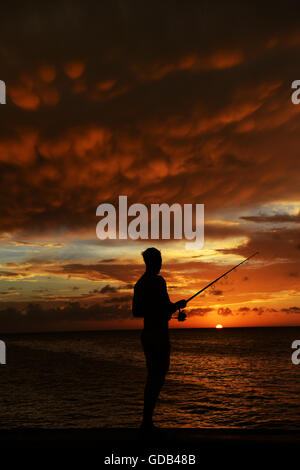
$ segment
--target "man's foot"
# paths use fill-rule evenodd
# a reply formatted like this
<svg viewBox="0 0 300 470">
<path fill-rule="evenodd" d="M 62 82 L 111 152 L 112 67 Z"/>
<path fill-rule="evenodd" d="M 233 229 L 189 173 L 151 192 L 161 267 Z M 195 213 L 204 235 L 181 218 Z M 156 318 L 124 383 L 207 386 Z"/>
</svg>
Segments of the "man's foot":
<svg viewBox="0 0 300 470">
<path fill-rule="evenodd" d="M 142 421 L 140 428 L 141 431 L 148 432 L 154 432 L 158 430 L 160 429 L 156 426 L 154 424 L 152 421 L 146 422 L 148 421 Z"/>
<path fill-rule="evenodd" d="M 155 426 L 152 421 L 145 421 L 143 420 L 141 424 L 140 429 L 150 429 L 150 430 L 154 428 L 155 428 Z"/>
</svg>

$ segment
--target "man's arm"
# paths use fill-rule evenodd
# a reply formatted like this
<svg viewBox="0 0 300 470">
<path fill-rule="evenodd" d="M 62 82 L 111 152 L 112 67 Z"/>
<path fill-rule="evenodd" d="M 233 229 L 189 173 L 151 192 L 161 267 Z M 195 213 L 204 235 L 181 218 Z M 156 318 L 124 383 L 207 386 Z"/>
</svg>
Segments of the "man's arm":
<svg viewBox="0 0 300 470">
<path fill-rule="evenodd" d="M 141 311 L 139 297 L 137 292 L 135 288 L 134 289 L 134 293 L 132 303 L 132 310 L 133 316 L 139 318 L 143 318 L 144 316 L 144 315 Z"/>
<path fill-rule="evenodd" d="M 167 287 L 166 283 L 163 277 L 159 276 L 160 281 L 161 285 L 161 305 L 168 315 L 169 319 L 170 320 L 173 313 L 182 308 L 185 308 L 186 304 L 186 300 L 181 300 L 177 302 L 173 303 L 170 299 L 168 294 Z"/>
</svg>

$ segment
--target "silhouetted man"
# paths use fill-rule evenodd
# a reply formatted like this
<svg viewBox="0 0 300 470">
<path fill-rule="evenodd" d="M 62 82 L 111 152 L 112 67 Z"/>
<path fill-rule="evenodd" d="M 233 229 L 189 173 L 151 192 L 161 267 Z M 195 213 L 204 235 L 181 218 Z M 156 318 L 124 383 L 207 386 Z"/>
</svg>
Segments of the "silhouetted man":
<svg viewBox="0 0 300 470">
<path fill-rule="evenodd" d="M 186 306 L 186 301 L 182 300 L 172 304 L 169 298 L 165 281 L 163 277 L 158 275 L 160 271 L 162 263 L 161 252 L 155 248 L 148 248 L 142 253 L 146 267 L 146 271 L 137 282 L 134 288 L 134 293 L 132 309 L 134 317 L 144 317 L 144 328 L 142 332 L 141 338 L 145 356 L 148 373 L 144 394 L 144 406 L 143 419 L 141 428 L 147 430 L 155 429 L 152 419 L 155 405 L 169 368 L 170 356 L 170 346 L 168 330 L 168 323 L 173 313 L 177 310 Z"/>
</svg>

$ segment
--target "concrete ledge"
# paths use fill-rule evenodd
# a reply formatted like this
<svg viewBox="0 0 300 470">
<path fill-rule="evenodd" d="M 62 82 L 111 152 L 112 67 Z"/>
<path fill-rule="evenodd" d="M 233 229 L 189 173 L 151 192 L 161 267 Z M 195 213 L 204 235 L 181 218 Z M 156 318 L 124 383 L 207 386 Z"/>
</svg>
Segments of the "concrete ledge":
<svg viewBox="0 0 300 470">
<path fill-rule="evenodd" d="M 103 441 L 108 447 L 125 444 L 124 445 L 149 443 L 158 444 L 169 447 L 173 445 L 179 446 L 220 445 L 228 447 L 234 445 L 289 445 L 299 445 L 300 441 L 300 431 L 260 430 L 232 429 L 217 429 L 167 428 L 161 429 L 157 432 L 142 435 L 138 429 L 128 428 L 111 429 L 107 428 L 90 428 L 88 429 L 5 429 L 0 430 L 0 443 L 15 443 L 28 442 L 75 441 L 96 442 Z"/>
</svg>

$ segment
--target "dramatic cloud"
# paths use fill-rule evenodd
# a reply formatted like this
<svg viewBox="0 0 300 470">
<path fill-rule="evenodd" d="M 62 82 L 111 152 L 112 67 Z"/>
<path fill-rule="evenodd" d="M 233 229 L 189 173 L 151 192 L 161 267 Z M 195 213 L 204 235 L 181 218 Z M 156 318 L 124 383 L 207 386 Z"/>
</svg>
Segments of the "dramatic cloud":
<svg viewBox="0 0 300 470">
<path fill-rule="evenodd" d="M 299 307 L 293 306 L 295 307 L 283 308 L 282 311 L 289 314 L 296 314 L 294 313 L 299 314 L 300 312 L 300 307 Z"/>
<path fill-rule="evenodd" d="M 205 2 L 200 7 L 195 4 L 176 6 L 171 2 L 153 2 L 149 5 L 124 2 L 123 6 L 106 2 L 93 4 L 93 16 L 89 15 L 89 7 L 64 1 L 50 9 L 37 3 L 17 9 L 4 8 L 2 62 L 10 98 L 21 111 L 11 106 L 1 132 L 0 154 L 2 182 L 2 229 L 12 231 L 42 231 L 62 227 L 66 229 L 95 228 L 95 208 L 101 201 L 115 201 L 118 194 L 127 194 L 134 201 L 203 201 L 212 212 L 219 210 L 220 202 L 227 207 L 264 203 L 278 197 L 291 197 L 297 194 L 297 174 L 294 170 L 298 156 L 293 143 L 293 132 L 298 122 L 298 107 L 290 104 L 288 79 L 299 73 L 294 58 L 299 42 L 297 22 L 290 9 L 275 7 L 266 10 L 260 5 L 258 17 L 255 6 L 227 3 L 226 8 Z M 24 40 L 21 47 L 10 32 L 17 29 Z M 228 24 L 234 25 L 234 37 L 226 33 Z M 154 32 L 150 18 L 159 18 Z M 240 231 L 239 227 L 227 227 L 228 232 Z M 289 184 L 283 187 L 280 178 L 289 179 Z M 285 154 L 284 171 L 282 175 L 282 150 Z M 159 39 L 163 35 L 163 48 Z"/>
<path fill-rule="evenodd" d="M 92 292 L 95 293 L 103 293 L 101 294 L 113 293 L 117 292 L 118 289 L 114 287 L 109 285 L 110 284 L 106 284 L 104 287 L 99 290 L 96 289 Z"/>
<path fill-rule="evenodd" d="M 201 317 L 213 311 L 215 309 L 208 307 L 204 308 L 193 308 L 188 311 L 188 316 L 199 316 Z"/>
<path fill-rule="evenodd" d="M 248 221 L 259 223 L 300 223 L 300 212 L 295 215 L 287 214 L 276 214 L 272 215 L 260 214 L 257 216 L 246 216 L 240 218 L 242 219 Z"/>
<path fill-rule="evenodd" d="M 211 293 L 216 296 L 220 296 L 223 295 L 223 291 L 222 290 L 214 289 Z"/>
<path fill-rule="evenodd" d="M 117 321 L 131 317 L 131 313 L 130 298 L 127 296 L 115 298 L 109 302 L 98 303 L 99 302 L 86 306 L 81 305 L 79 302 L 70 302 L 63 306 L 54 307 L 35 303 L 28 304 L 22 311 L 13 307 L 8 307 L 0 311 L 0 321 L 2 325 L 2 331 L 29 331 L 33 330 L 42 331 L 53 328 L 56 329 L 63 328 L 66 324 L 71 328 L 79 324 L 83 326 L 91 322 L 95 322 L 101 327 L 105 327 L 105 322 L 110 320 Z"/>
<path fill-rule="evenodd" d="M 218 315 L 224 316 L 233 315 L 233 313 L 231 309 L 227 307 L 220 307 L 218 310 Z"/>
</svg>

